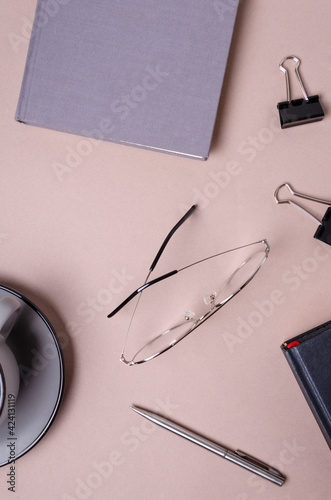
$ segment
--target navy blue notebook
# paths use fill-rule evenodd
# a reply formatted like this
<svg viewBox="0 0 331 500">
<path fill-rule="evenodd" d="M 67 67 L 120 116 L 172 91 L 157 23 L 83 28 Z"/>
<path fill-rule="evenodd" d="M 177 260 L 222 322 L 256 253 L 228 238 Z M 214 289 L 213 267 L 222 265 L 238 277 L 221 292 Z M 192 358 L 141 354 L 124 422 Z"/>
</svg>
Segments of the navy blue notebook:
<svg viewBox="0 0 331 500">
<path fill-rule="evenodd" d="M 310 407 L 331 450 L 331 321 L 330 321 L 293 338 L 282 344 L 281 348 Z"/>
</svg>

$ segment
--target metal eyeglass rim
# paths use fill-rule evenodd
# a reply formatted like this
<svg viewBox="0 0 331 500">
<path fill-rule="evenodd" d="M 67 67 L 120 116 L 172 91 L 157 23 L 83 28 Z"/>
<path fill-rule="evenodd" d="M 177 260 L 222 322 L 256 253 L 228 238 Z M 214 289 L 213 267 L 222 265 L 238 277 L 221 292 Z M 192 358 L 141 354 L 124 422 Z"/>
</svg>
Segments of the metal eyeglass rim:
<svg viewBox="0 0 331 500">
<path fill-rule="evenodd" d="M 153 354 L 136 362 L 135 359 L 141 352 L 161 338 L 176 328 L 185 324 L 185 322 L 166 330 L 149 341 L 140 349 L 137 352 L 130 361 L 126 360 L 123 349 L 121 360 L 124 364 L 131 366 L 137 364 L 141 364 L 151 360 L 167 351 L 186 337 L 190 333 L 200 326 L 208 319 L 212 316 L 233 298 L 250 283 L 262 266 L 267 258 L 270 248 L 267 240 L 259 240 L 259 241 L 220 253 L 194 263 L 179 270 L 178 272 L 210 259 L 226 253 L 251 246 L 256 244 L 263 243 L 265 244 L 265 255 L 255 270 L 240 287 L 219 303 L 213 304 L 211 309 L 204 314 L 199 318 L 191 320 L 191 325 L 185 333 L 179 338 L 165 346 Z M 253 257 L 251 255 L 235 269 L 224 283 L 222 288 L 228 284 L 242 267 Z M 164 275 L 165 278 L 170 276 Z"/>
</svg>

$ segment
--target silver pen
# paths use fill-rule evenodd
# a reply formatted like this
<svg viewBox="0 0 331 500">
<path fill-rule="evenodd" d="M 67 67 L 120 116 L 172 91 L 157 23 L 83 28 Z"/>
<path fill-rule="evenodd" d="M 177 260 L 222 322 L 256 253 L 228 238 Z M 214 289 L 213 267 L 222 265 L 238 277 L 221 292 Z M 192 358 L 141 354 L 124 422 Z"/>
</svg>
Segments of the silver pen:
<svg viewBox="0 0 331 500">
<path fill-rule="evenodd" d="M 231 451 L 222 447 L 215 443 L 188 430 L 181 426 L 172 422 L 169 420 L 156 414 L 135 406 L 130 406 L 131 409 L 156 424 L 198 445 L 203 447 L 232 462 L 280 486 L 284 483 L 285 477 L 278 471 L 264 463 L 240 451 Z"/>
</svg>

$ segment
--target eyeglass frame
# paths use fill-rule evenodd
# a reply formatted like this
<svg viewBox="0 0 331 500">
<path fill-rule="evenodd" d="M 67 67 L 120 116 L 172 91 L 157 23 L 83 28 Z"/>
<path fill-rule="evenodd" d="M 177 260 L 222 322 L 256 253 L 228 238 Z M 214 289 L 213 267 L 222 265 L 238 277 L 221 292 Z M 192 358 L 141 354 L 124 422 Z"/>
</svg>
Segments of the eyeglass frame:
<svg viewBox="0 0 331 500">
<path fill-rule="evenodd" d="M 161 246 L 149 269 L 148 274 L 143 285 L 133 292 L 112 311 L 107 315 L 107 319 L 113 317 L 132 300 L 147 288 L 176 274 L 188 268 L 224 254 L 238 250 L 261 243 L 265 243 L 265 257 L 252 275 L 232 294 L 218 304 L 213 304 L 213 308 L 203 314 L 200 318 L 196 319 L 191 329 L 188 330 L 186 334 L 160 351 L 149 357 L 138 361 L 127 361 L 124 356 L 125 342 L 120 359 L 123 363 L 129 366 L 142 364 L 155 358 L 167 351 L 172 347 L 182 340 L 189 334 L 204 323 L 208 319 L 213 315 L 235 296 L 253 279 L 266 260 L 270 251 L 270 247 L 268 241 L 264 239 L 245 245 L 221 252 L 200 260 L 176 270 L 171 271 L 149 281 L 149 277 L 155 268 L 170 239 L 183 223 L 190 217 L 197 207 L 197 205 L 193 205 L 170 231 Z M 141 296 L 140 294 L 133 310 L 127 331 L 126 340 Z M 228 283 L 240 268 L 247 263 L 250 257 L 248 257 L 235 270 L 226 281 L 225 284 Z M 148 342 L 136 353 L 134 357 L 143 349 L 151 343 L 155 341 L 156 338 L 160 337 L 169 330 L 167 330 Z"/>
</svg>

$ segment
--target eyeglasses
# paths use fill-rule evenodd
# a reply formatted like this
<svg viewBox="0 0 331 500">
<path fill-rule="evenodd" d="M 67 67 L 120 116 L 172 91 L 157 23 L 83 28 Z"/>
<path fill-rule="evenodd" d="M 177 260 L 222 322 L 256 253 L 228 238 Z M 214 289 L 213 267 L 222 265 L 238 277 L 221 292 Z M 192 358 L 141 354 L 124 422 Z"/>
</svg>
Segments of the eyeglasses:
<svg viewBox="0 0 331 500">
<path fill-rule="evenodd" d="M 262 240 L 216 254 L 150 280 L 150 276 L 156 266 L 170 239 L 177 230 L 192 214 L 196 208 L 194 204 L 167 235 L 149 269 L 145 282 L 108 315 L 110 319 L 135 298 L 132 312 L 128 318 L 128 328 L 120 360 L 130 366 L 146 362 L 160 355 L 175 345 L 202 324 L 219 310 L 242 290 L 255 276 L 266 260 L 270 249 L 267 240 Z M 134 339 L 129 349 L 128 342 L 129 336 Z"/>
</svg>

